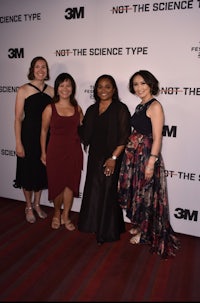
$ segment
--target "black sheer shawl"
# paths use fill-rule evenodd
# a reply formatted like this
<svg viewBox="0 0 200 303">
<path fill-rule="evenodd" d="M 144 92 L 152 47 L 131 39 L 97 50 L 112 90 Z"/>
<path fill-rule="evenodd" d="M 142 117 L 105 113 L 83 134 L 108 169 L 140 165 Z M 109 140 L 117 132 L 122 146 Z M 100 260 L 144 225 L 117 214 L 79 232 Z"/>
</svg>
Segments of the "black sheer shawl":
<svg viewBox="0 0 200 303">
<path fill-rule="evenodd" d="M 118 145 L 126 145 L 131 131 L 131 116 L 127 105 L 120 101 L 116 102 L 113 101 L 110 106 L 109 113 L 110 117 L 109 118 L 109 123 L 107 137 L 107 145 L 111 156 L 113 151 Z M 79 134 L 85 150 L 90 144 L 91 139 L 93 134 L 93 126 L 96 118 L 99 114 L 99 104 L 95 103 L 88 108 L 85 113 L 82 125 L 79 128 Z"/>
</svg>

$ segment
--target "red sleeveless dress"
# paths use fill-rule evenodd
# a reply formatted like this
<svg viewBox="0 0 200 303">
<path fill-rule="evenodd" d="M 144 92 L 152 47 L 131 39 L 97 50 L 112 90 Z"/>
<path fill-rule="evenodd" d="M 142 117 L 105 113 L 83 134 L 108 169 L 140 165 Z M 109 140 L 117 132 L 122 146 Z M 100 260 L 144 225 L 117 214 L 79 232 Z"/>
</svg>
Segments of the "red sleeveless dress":
<svg viewBox="0 0 200 303">
<path fill-rule="evenodd" d="M 48 182 L 48 197 L 50 201 L 54 200 L 64 189 L 65 187 L 69 187 L 73 192 L 75 197 L 79 197 L 79 188 L 81 176 L 81 172 L 83 168 L 83 155 L 82 148 L 80 140 L 78 133 L 78 126 L 80 122 L 80 118 L 77 106 L 75 108 L 75 112 L 73 116 L 61 116 L 57 113 L 56 109 L 55 104 L 52 104 L 52 115 L 50 125 L 50 137 L 49 142 L 47 148 L 47 157 L 46 162 Z"/>
</svg>

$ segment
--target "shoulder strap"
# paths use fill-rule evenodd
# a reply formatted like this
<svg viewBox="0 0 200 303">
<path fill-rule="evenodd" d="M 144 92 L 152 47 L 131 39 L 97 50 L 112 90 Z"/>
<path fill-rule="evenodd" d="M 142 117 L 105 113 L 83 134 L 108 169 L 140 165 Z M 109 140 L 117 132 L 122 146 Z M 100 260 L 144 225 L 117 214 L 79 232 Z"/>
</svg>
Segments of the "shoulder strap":
<svg viewBox="0 0 200 303">
<path fill-rule="evenodd" d="M 29 83 L 27 84 L 33 87 L 40 92 L 42 92 L 43 93 L 47 87 L 47 84 L 45 84 L 43 90 L 42 91 L 37 87 L 31 83 Z"/>
<path fill-rule="evenodd" d="M 152 104 L 152 102 L 156 100 L 157 99 L 153 98 L 152 99 L 144 105 L 146 105 L 146 109 L 147 108 Z"/>
<path fill-rule="evenodd" d="M 43 89 L 42 92 L 44 92 L 47 87 L 47 84 L 45 84 Z"/>
</svg>

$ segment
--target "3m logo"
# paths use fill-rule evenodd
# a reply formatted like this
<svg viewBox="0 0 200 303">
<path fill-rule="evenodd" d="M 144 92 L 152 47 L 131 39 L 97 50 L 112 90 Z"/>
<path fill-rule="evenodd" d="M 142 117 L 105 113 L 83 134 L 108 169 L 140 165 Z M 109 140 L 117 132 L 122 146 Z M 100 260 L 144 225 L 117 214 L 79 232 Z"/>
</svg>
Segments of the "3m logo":
<svg viewBox="0 0 200 303">
<path fill-rule="evenodd" d="M 80 8 L 75 7 L 73 8 L 68 8 L 65 10 L 66 16 L 65 14 L 65 19 L 69 20 L 73 19 L 77 19 L 84 18 L 84 7 L 80 7 Z"/>
<path fill-rule="evenodd" d="M 10 48 L 8 51 L 8 56 L 10 59 L 17 58 L 24 58 L 24 48 Z"/>
<path fill-rule="evenodd" d="M 174 214 L 175 218 L 180 219 L 182 219 L 190 221 L 197 221 L 198 219 L 198 211 L 192 210 L 194 211 L 190 211 L 189 209 L 176 208 L 176 210 L 175 208 L 176 214 Z"/>
<path fill-rule="evenodd" d="M 173 137 L 171 136 L 176 137 L 177 133 L 177 126 L 172 126 L 170 130 L 168 125 L 167 127 L 166 124 L 163 128 L 163 133 L 162 131 L 163 136 Z"/>
</svg>

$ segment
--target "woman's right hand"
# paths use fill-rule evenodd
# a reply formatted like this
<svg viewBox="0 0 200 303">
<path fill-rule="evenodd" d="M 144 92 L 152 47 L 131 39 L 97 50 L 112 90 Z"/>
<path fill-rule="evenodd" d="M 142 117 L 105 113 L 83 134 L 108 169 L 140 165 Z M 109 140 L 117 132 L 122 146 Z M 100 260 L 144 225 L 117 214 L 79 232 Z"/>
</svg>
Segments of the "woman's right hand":
<svg viewBox="0 0 200 303">
<path fill-rule="evenodd" d="M 42 153 L 41 156 L 40 161 L 41 159 L 41 161 L 46 167 L 46 154 Z"/>
<path fill-rule="evenodd" d="M 24 148 L 22 144 L 20 144 L 16 146 L 16 155 L 19 157 L 24 158 L 25 157 L 25 153 Z"/>
</svg>

